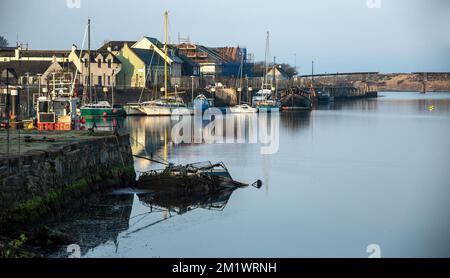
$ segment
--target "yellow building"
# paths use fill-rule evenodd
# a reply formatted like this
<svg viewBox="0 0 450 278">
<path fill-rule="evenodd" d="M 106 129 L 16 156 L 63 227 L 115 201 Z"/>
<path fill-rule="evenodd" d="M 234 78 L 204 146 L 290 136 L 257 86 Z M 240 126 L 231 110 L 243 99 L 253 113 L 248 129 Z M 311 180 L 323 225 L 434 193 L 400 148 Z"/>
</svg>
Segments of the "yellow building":
<svg viewBox="0 0 450 278">
<path fill-rule="evenodd" d="M 118 60 L 122 63 L 122 67 L 118 77 L 118 87 L 123 88 L 144 88 L 159 87 L 163 86 L 164 78 L 164 59 L 166 59 L 172 84 L 178 84 L 181 76 L 181 72 L 183 61 L 176 55 L 173 49 L 169 49 L 167 58 L 163 49 L 163 44 L 156 39 L 148 37 L 144 37 L 136 42 L 114 41 L 106 43 L 101 49 L 109 48 L 116 56 Z"/>
</svg>

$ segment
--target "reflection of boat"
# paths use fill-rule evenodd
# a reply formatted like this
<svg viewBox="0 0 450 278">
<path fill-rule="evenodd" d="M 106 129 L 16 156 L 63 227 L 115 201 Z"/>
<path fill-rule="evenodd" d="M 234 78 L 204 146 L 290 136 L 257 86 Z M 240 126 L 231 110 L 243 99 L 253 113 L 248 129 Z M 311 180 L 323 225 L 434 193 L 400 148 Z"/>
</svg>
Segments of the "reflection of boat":
<svg viewBox="0 0 450 278">
<path fill-rule="evenodd" d="M 195 192 L 180 188 L 176 189 L 171 188 L 170 186 L 157 188 L 150 186 L 149 189 L 150 193 L 142 193 L 138 194 L 139 201 L 153 209 L 157 207 L 163 208 L 171 212 L 175 212 L 178 214 L 183 214 L 198 208 L 213 210 L 223 210 L 227 204 L 232 194 L 237 188 L 223 188 L 220 190 L 213 192 L 203 192 L 199 191 Z"/>
<path fill-rule="evenodd" d="M 230 111 L 233 113 L 257 113 L 258 111 L 258 109 L 252 107 L 247 104 L 242 104 L 230 108 Z"/>
</svg>

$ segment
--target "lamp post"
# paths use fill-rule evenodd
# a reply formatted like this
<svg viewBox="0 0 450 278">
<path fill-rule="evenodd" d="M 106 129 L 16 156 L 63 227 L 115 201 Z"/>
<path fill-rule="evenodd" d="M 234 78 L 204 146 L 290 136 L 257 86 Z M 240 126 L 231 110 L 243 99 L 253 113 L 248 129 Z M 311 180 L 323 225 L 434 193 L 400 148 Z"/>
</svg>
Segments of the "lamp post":
<svg viewBox="0 0 450 278">
<path fill-rule="evenodd" d="M 42 95 L 41 94 L 41 80 L 42 74 L 39 73 L 37 74 L 38 78 L 38 96 Z"/>
<path fill-rule="evenodd" d="M 30 115 L 30 95 L 29 80 L 30 80 L 29 77 L 29 72 L 26 73 L 27 79 L 27 107 L 26 109 L 28 118 Z"/>
<path fill-rule="evenodd" d="M 6 73 L 6 91 L 5 110 L 7 124 L 6 122 L 6 132 L 7 150 L 7 154 L 9 157 L 9 146 L 10 140 L 9 135 L 10 115 L 9 108 L 10 104 L 9 91 L 9 73 L 10 69 L 8 68 L 5 69 Z"/>
</svg>

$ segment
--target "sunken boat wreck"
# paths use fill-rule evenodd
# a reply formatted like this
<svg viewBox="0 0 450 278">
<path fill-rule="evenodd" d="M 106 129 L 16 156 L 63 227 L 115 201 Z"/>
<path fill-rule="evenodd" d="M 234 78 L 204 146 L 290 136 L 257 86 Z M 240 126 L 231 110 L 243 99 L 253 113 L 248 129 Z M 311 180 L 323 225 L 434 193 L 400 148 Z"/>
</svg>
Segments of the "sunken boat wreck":
<svg viewBox="0 0 450 278">
<path fill-rule="evenodd" d="M 223 162 L 214 164 L 209 161 L 189 164 L 185 165 L 175 165 L 171 163 L 167 163 L 156 161 L 156 162 L 167 165 L 164 169 L 147 171 L 139 173 L 139 178 L 136 184 L 136 188 L 145 188 L 150 186 L 154 189 L 158 189 L 168 191 L 178 191 L 182 189 L 194 192 L 197 191 L 203 191 L 212 192 L 224 189 L 242 188 L 250 185 L 234 180 Z M 258 180 L 251 185 L 258 188 L 262 187 L 262 182 Z M 148 159 L 149 158 L 141 157 L 140 158 Z M 155 161 L 153 159 L 148 160 Z"/>
</svg>

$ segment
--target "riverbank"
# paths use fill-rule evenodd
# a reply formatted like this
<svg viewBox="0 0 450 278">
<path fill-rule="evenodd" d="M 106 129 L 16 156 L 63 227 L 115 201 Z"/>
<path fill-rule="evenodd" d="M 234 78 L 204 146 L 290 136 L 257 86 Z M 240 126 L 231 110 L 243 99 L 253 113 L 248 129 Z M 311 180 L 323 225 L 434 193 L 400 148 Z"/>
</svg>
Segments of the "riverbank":
<svg viewBox="0 0 450 278">
<path fill-rule="evenodd" d="M 344 86 L 363 87 L 368 86 L 379 91 L 390 92 L 450 92 L 450 73 L 384 73 L 369 72 L 365 73 L 347 73 L 325 74 L 320 74 L 313 76 L 317 86 Z M 306 83 L 311 80 L 311 76 L 302 76 L 299 80 L 300 83 Z"/>
<path fill-rule="evenodd" d="M 134 161 L 132 155 L 128 134 L 115 134 L 103 132 L 99 132 L 92 134 L 77 131 L 67 132 L 46 132 L 30 131 L 22 132 L 20 141 L 15 132 L 11 134 L 11 145 L 16 147 L 10 149 L 10 154 L 5 156 L 5 132 L 1 130 L 0 135 L 1 144 L 0 149 L 0 235 L 15 239 L 20 238 L 22 232 L 40 223 L 43 218 L 47 219 L 57 217 L 63 211 L 82 206 L 92 195 L 105 193 L 113 189 L 132 184 L 135 180 Z M 21 153 L 17 152 L 17 145 L 21 142 Z"/>
</svg>

